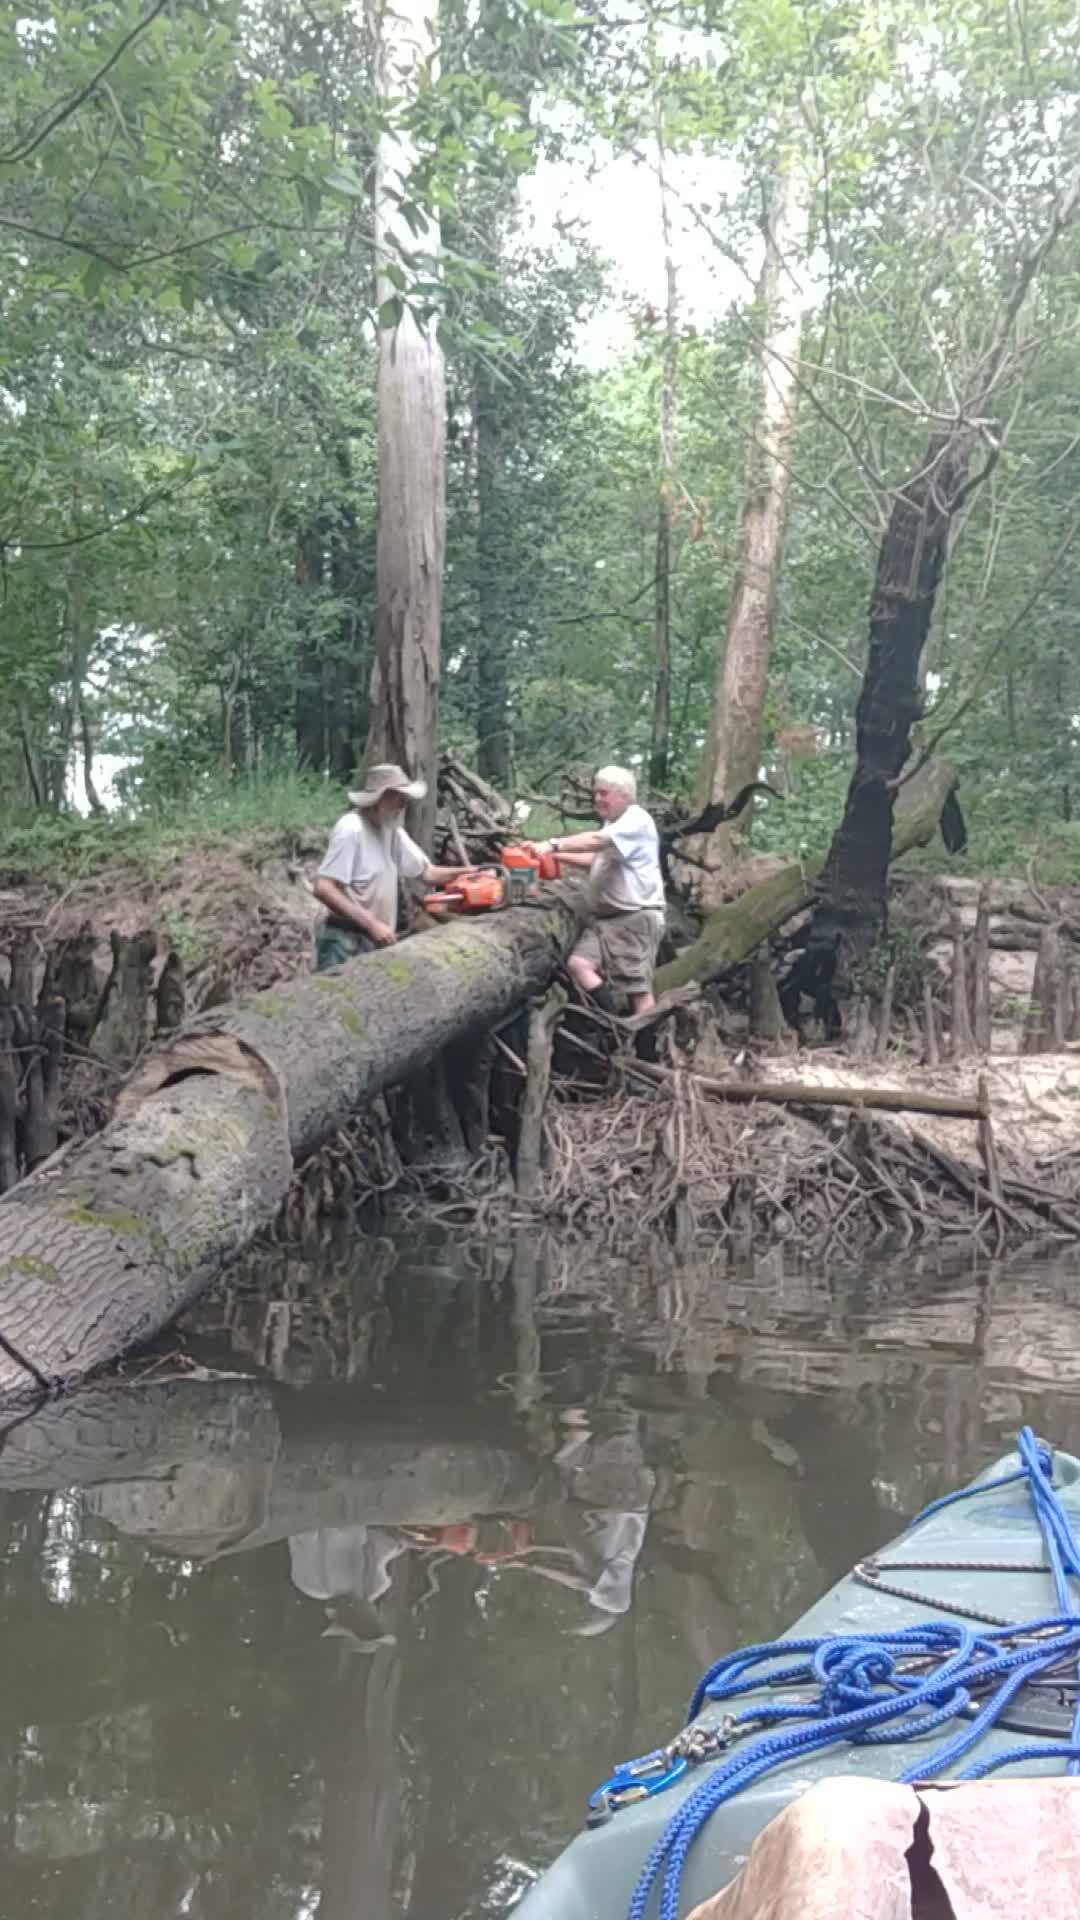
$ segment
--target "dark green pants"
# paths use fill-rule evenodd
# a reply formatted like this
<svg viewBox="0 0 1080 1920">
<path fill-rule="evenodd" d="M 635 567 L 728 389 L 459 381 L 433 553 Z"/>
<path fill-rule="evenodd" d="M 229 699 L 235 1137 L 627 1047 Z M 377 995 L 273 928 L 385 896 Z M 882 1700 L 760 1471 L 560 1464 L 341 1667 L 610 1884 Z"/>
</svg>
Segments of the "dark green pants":
<svg viewBox="0 0 1080 1920">
<path fill-rule="evenodd" d="M 357 928 L 340 921 L 327 918 L 317 930 L 315 970 L 322 971 L 341 964 L 360 954 L 375 951 L 375 943 Z"/>
</svg>

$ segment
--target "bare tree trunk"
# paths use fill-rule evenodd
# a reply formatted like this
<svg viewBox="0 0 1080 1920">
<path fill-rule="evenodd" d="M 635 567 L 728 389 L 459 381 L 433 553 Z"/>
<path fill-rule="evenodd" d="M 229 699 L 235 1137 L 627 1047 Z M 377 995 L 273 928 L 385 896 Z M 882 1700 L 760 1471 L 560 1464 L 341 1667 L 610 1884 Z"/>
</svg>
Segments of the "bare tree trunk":
<svg viewBox="0 0 1080 1920">
<path fill-rule="evenodd" d="M 649 762 L 649 787 L 653 793 L 665 791 L 669 775 L 671 691 L 671 542 L 678 331 L 678 299 L 666 174 L 666 151 L 661 103 L 657 94 L 655 118 L 661 225 L 666 284 L 666 300 L 662 354 L 658 433 L 659 481 L 655 559 L 654 614 L 654 692 Z"/>
<path fill-rule="evenodd" d="M 509 574 L 510 560 L 502 499 L 503 452 L 498 390 L 487 363 L 479 361 L 474 384 L 477 505 L 477 602 L 479 619 L 476 660 L 477 767 L 482 776 L 501 788 L 509 785 L 510 763 L 509 707 L 509 637 L 505 587 Z"/>
<path fill-rule="evenodd" d="M 88 623 L 83 582 L 77 553 L 69 563 L 67 579 L 67 613 L 70 647 L 71 673 L 71 710 L 73 718 L 77 723 L 83 760 L 84 786 L 88 805 L 92 814 L 101 815 L 104 810 L 93 777 L 94 748 L 91 723 L 84 688 L 91 636 Z"/>
<path fill-rule="evenodd" d="M 380 328 L 377 385 L 379 492 L 376 567 L 375 649 L 367 752 L 369 762 L 394 761 L 429 780 L 427 799 L 409 807 L 408 826 L 424 843 L 430 838 L 435 808 L 434 754 L 437 734 L 445 531 L 445 368 L 434 320 L 421 325 L 397 295 L 391 271 L 420 244 L 429 259 L 441 250 L 439 217 L 429 217 L 420 239 L 400 224 L 399 199 L 417 163 L 416 144 L 400 124 L 400 105 L 395 110 L 399 124 L 384 128 L 377 139 L 375 175 L 375 230 Z M 430 10 L 425 0 L 399 0 L 377 12 L 378 88 L 381 99 L 418 93 L 422 74 L 435 71 Z"/>
<path fill-rule="evenodd" d="M 807 247 L 808 192 L 806 178 L 796 153 L 789 151 L 780 160 L 766 220 L 766 248 L 758 294 L 761 333 L 759 402 L 749 441 L 737 568 L 730 597 L 724 653 L 719 662 L 699 792 L 701 803 L 729 801 L 739 789 L 759 776 L 762 720 L 767 688 L 790 475 L 789 450 L 796 420 L 803 297 L 792 270 L 800 271 Z M 697 852 L 714 865 L 730 853 L 738 834 L 747 834 L 752 815 L 747 809 L 737 823 L 719 826 Z M 702 901 L 709 906 L 719 897 L 720 883 L 705 873 L 702 882 Z"/>
</svg>

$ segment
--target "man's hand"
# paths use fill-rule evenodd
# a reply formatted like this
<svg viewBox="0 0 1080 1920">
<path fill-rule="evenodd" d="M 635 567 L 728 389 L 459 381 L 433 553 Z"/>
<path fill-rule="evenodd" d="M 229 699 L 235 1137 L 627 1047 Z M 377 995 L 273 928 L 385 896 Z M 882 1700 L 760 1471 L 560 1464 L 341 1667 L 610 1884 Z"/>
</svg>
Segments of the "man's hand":
<svg viewBox="0 0 1080 1920">
<path fill-rule="evenodd" d="M 396 944 L 397 938 L 395 930 L 388 925 L 372 917 L 369 928 L 369 936 L 374 942 L 377 947 L 385 947 Z"/>
</svg>

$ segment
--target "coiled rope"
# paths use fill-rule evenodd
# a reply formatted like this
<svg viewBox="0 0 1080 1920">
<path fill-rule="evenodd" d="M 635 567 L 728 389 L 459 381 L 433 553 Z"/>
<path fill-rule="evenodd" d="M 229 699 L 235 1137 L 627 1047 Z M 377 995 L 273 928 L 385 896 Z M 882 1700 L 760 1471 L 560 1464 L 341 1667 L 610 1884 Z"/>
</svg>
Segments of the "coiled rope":
<svg viewBox="0 0 1080 1920">
<path fill-rule="evenodd" d="M 1026 1481 L 1056 1589 L 1056 1614 L 987 1631 L 934 1620 L 879 1634 L 777 1640 L 737 1651 L 716 1662 L 701 1679 L 688 1708 L 691 1723 L 707 1702 L 731 1702 L 762 1689 L 812 1688 L 796 1701 L 779 1699 L 729 1713 L 714 1726 L 688 1727 L 669 1745 L 621 1765 L 589 1801 L 594 1820 L 635 1799 L 661 1791 L 702 1760 L 717 1760 L 665 1825 L 644 1863 L 628 1909 L 628 1920 L 646 1920 L 659 1888 L 659 1920 L 677 1920 L 686 1858 L 706 1822 L 717 1809 L 766 1773 L 836 1745 L 878 1746 L 921 1739 L 964 1715 L 963 1724 L 941 1746 L 899 1775 L 903 1783 L 930 1779 L 956 1766 L 988 1733 L 1022 1687 L 1036 1679 L 1080 1674 L 1080 1616 L 1068 1583 L 1080 1575 L 1080 1546 L 1053 1485 L 1053 1455 L 1026 1426 L 1018 1436 L 1019 1469 L 932 1502 L 913 1525 L 959 1500 Z M 958 1777 L 971 1780 L 1035 1759 L 1065 1759 L 1070 1773 L 1080 1772 L 1080 1703 L 1067 1742 L 1023 1744 L 971 1765 Z M 750 1732 L 758 1737 L 736 1746 Z"/>
</svg>

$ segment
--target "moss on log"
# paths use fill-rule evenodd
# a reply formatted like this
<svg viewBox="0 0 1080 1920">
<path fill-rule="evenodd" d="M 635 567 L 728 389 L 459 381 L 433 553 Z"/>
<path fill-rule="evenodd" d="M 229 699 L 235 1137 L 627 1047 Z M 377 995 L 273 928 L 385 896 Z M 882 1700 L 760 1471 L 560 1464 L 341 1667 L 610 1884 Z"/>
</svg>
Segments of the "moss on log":
<svg viewBox="0 0 1080 1920">
<path fill-rule="evenodd" d="M 192 1020 L 164 1048 L 152 1052 L 121 1095 L 113 1121 L 100 1135 L 62 1152 L 0 1200 L 0 1401 L 17 1401 L 67 1385 L 149 1338 L 185 1308 L 275 1217 L 289 1187 L 294 1161 L 306 1158 L 374 1095 L 418 1072 L 449 1043 L 484 1034 L 546 985 L 574 936 L 577 912 L 560 890 L 549 889 L 543 904 L 437 929 L 324 974 L 304 976 Z"/>
<path fill-rule="evenodd" d="M 804 860 L 794 860 L 731 902 L 710 913 L 697 940 L 678 954 L 657 976 L 658 993 L 695 981 L 704 981 L 746 960 L 760 943 L 813 901 L 815 885 L 825 863 L 823 853 Z M 955 769 L 946 761 L 934 760 L 898 791 L 894 816 L 892 855 L 893 859 L 917 846 L 927 844 L 938 828 L 943 807 L 956 782 Z"/>
</svg>

